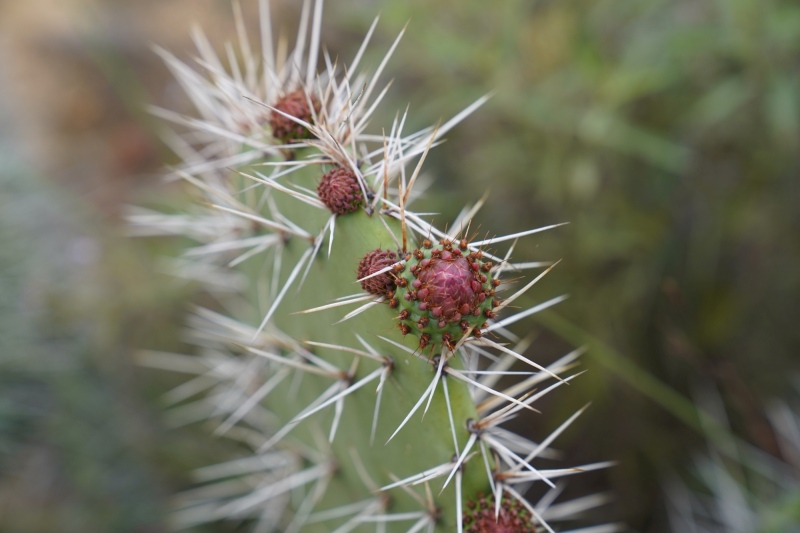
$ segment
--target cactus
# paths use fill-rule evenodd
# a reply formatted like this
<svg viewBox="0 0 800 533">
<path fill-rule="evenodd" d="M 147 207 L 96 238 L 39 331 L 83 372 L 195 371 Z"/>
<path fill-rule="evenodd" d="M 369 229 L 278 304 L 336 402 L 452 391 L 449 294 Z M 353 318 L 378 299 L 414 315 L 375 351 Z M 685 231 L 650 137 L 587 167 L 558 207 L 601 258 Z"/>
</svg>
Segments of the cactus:
<svg viewBox="0 0 800 533">
<path fill-rule="evenodd" d="M 566 469 L 542 469 L 538 461 L 551 457 L 550 443 L 581 414 L 577 412 L 540 443 L 509 432 L 502 424 L 531 410 L 540 397 L 570 381 L 579 349 L 545 367 L 522 355 L 528 344 L 505 327 L 564 299 L 559 297 L 525 310 L 514 310 L 520 296 L 530 290 L 555 264 L 511 262 L 513 241 L 555 226 L 481 240 L 469 225 L 480 205 L 468 206 L 443 232 L 409 208 L 419 190 L 421 167 L 429 150 L 450 130 L 487 100 L 483 97 L 444 124 L 407 135 L 404 113 L 379 135 L 368 133 L 365 127 L 389 86 L 379 88 L 381 75 L 403 32 L 399 35 L 372 76 L 359 70 L 377 19 L 352 62 L 344 69 L 324 53 L 324 69 L 317 73 L 322 2 L 305 3 L 294 51 L 275 55 L 268 4 L 261 1 L 261 56 L 251 50 L 238 4 L 233 4 L 239 30 L 239 56 L 230 45 L 227 68 L 198 33 L 199 67 L 194 69 L 163 50 L 159 51 L 197 109 L 197 119 L 158 108 L 154 112 L 190 133 L 167 138 L 183 161 L 172 173 L 189 184 L 193 199 L 177 215 L 140 209 L 130 216 L 138 234 L 188 236 L 194 243 L 174 265 L 179 275 L 200 281 L 217 302 L 216 308 L 196 308 L 189 318 L 186 339 L 197 346 L 197 354 L 144 354 L 143 363 L 196 375 L 169 395 L 177 422 L 211 421 L 216 433 L 240 441 L 252 455 L 197 471 L 199 487 L 179 497 L 174 520 L 183 527 L 219 520 L 251 521 L 257 531 L 472 531 L 553 531 L 550 522 L 569 521 L 606 499 L 600 495 L 554 504 L 562 476 L 607 466 L 601 463 Z M 530 503 L 522 496 L 533 483 L 551 487 L 540 500 Z M 520 282 L 526 269 L 546 269 L 527 283 Z"/>
</svg>

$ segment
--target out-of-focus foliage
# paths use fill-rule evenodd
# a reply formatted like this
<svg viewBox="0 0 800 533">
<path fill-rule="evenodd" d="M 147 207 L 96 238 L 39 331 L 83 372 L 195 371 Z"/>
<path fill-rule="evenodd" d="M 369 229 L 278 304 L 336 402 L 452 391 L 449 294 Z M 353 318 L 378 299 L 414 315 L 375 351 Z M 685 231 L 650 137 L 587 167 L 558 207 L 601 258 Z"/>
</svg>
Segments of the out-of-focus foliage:
<svg viewBox="0 0 800 533">
<path fill-rule="evenodd" d="M 685 531 L 695 533 L 716 533 L 720 531 L 735 533 L 779 533 L 796 531 L 800 523 L 800 411 L 797 404 L 797 394 L 792 394 L 788 400 L 774 403 L 768 410 L 768 420 L 782 454 L 781 460 L 748 446 L 735 446 L 718 449 L 711 448 L 693 460 L 693 478 L 683 482 L 674 476 L 667 485 L 667 498 L 670 511 L 669 517 L 672 531 Z M 720 401 L 707 389 L 702 393 L 701 403 L 723 421 L 726 417 Z"/>
<path fill-rule="evenodd" d="M 18 115 L 3 101 L 0 106 L 0 299 L 0 530 L 19 533 L 109 531 L 151 533 L 162 531 L 169 495 L 186 475 L 186 467 L 195 463 L 180 456 L 192 448 L 179 433 L 164 433 L 155 405 L 147 405 L 148 391 L 129 355 L 137 346 L 164 338 L 181 291 L 171 290 L 151 273 L 142 254 L 136 254 L 118 229 L 109 230 L 89 204 L 37 174 L 30 164 L 31 148 L 19 142 Z M 0 71 L 0 89 L 7 85 Z M 197 459 L 206 452 L 195 450 Z"/>
</svg>

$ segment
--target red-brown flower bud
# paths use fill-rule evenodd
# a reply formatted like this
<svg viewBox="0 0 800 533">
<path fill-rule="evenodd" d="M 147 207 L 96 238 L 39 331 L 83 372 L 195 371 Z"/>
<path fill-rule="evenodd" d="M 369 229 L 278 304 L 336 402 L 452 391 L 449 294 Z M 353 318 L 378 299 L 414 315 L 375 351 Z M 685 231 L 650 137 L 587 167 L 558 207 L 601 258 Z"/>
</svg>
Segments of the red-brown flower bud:
<svg viewBox="0 0 800 533">
<path fill-rule="evenodd" d="M 359 178 L 349 169 L 342 167 L 337 167 L 324 175 L 317 189 L 319 198 L 329 209 L 333 214 L 342 215 L 352 213 L 356 211 L 363 204 L 364 200 L 362 189 L 359 183 Z"/>
<path fill-rule="evenodd" d="M 464 533 L 537 533 L 535 522 L 528 510 L 516 500 L 505 498 L 501 501 L 499 516 L 495 517 L 495 502 L 493 497 L 487 498 L 482 497 L 477 501 L 467 501 L 467 509 L 463 512 Z"/>
<path fill-rule="evenodd" d="M 376 249 L 366 254 L 361 260 L 358 267 L 357 275 L 357 279 L 361 279 L 392 265 L 397 261 L 397 257 L 395 253 L 387 250 Z M 361 285 L 362 289 L 372 294 L 385 296 L 390 299 L 394 296 L 390 294 L 396 289 L 394 280 L 392 276 L 391 270 L 361 281 Z"/>
<path fill-rule="evenodd" d="M 286 114 L 311 124 L 314 123 L 314 114 L 319 112 L 321 106 L 319 100 L 314 96 L 308 96 L 304 90 L 298 89 L 279 98 L 272 107 Z M 288 143 L 298 140 L 312 138 L 312 133 L 306 128 L 282 114 L 272 110 L 268 121 L 271 128 L 273 137 L 281 142 Z M 314 109 L 313 114 L 309 104 L 309 99 Z"/>
</svg>

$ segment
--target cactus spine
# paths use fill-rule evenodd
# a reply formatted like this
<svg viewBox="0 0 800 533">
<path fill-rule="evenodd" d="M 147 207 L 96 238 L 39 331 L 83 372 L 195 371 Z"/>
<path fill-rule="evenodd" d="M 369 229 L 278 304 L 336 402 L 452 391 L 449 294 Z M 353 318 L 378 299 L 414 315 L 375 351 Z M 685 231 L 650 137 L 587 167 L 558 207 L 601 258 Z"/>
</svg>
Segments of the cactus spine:
<svg viewBox="0 0 800 533">
<path fill-rule="evenodd" d="M 550 437 L 537 444 L 501 428 L 504 422 L 527 411 L 540 396 L 573 378 L 566 373 L 578 355 L 575 351 L 545 369 L 521 354 L 527 344 L 504 327 L 562 299 L 557 298 L 527 310 L 496 316 L 536 283 L 549 269 L 513 292 L 502 274 L 543 266 L 510 262 L 510 251 L 495 256 L 488 251 L 545 228 L 485 241 L 470 241 L 469 224 L 478 207 L 466 208 L 444 233 L 410 210 L 422 162 L 433 143 L 485 101 L 484 97 L 442 126 L 405 135 L 402 115 L 380 136 L 365 133 L 366 123 L 385 92 L 377 88 L 385 60 L 371 77 L 356 73 L 374 24 L 353 61 L 344 72 L 325 55 L 325 70 L 317 72 L 322 2 L 305 3 L 295 51 L 282 58 L 274 56 L 267 4 L 262 2 L 262 58 L 243 45 L 241 60 L 227 70 L 201 37 L 201 72 L 160 51 L 198 109 L 200 119 L 155 109 L 157 114 L 193 132 L 188 138 L 171 138 L 185 163 L 175 171 L 199 196 L 183 215 L 136 212 L 132 220 L 144 233 L 187 235 L 197 242 L 177 267 L 181 275 L 202 279 L 219 302 L 219 309 L 197 309 L 190 318 L 187 339 L 198 346 L 199 355 L 149 354 L 146 364 L 188 371 L 198 376 L 173 394 L 179 421 L 212 420 L 218 433 L 241 441 L 254 451 L 251 456 L 198 471 L 202 487 L 182 497 L 175 517 L 182 526 L 223 519 L 250 520 L 259 531 L 512 531 L 552 531 L 547 516 L 560 519 L 600 503 L 599 499 L 568 502 L 553 513 L 547 503 L 531 504 L 521 496 L 532 482 L 551 482 L 576 470 L 540 470 L 533 463 L 547 454 Z M 506 374 L 519 378 L 511 387 L 497 385 Z M 498 520 L 490 520 L 486 501 L 491 501 Z M 522 375 L 508 372 L 514 362 L 523 366 Z M 555 437 L 578 416 L 578 412 L 551 436 Z"/>
</svg>

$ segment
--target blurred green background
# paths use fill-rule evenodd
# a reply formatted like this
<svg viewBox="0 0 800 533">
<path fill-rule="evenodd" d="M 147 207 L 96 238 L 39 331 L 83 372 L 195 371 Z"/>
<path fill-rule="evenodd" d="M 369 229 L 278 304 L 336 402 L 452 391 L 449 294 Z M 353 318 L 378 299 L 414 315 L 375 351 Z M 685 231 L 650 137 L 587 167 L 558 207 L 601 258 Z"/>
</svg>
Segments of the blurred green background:
<svg viewBox="0 0 800 533">
<path fill-rule="evenodd" d="M 508 233 L 569 220 L 569 225 L 521 242 L 515 256 L 521 260 L 563 260 L 527 304 L 568 292 L 571 299 L 538 318 L 532 355 L 546 359 L 585 343 L 587 373 L 525 425 L 539 436 L 590 400 L 593 406 L 557 443 L 571 464 L 614 458 L 620 464 L 602 475 L 574 479 L 570 491 L 611 490 L 617 497 L 597 518 L 624 522 L 639 532 L 669 532 L 661 481 L 674 473 L 689 480 L 696 452 L 738 439 L 785 461 L 764 412 L 768 402 L 789 396 L 791 379 L 799 374 L 800 327 L 800 4 L 774 0 L 584 0 L 480 2 L 476 0 L 342 0 L 326 3 L 323 40 L 334 55 L 349 59 L 376 13 L 382 17 L 368 58 L 374 66 L 408 20 L 408 31 L 388 69 L 395 82 L 372 128 L 377 131 L 409 103 L 413 128 L 451 116 L 486 92 L 494 91 L 492 100 L 459 127 L 427 158 L 426 170 L 437 179 L 417 209 L 441 212 L 440 225 L 488 190 L 492 194 L 477 221 L 482 231 Z M 234 34 L 230 6 L 224 1 L 0 0 L 0 239 L 0 532 L 83 531 L 164 532 L 168 494 L 192 485 L 189 470 L 234 452 L 199 428 L 168 429 L 158 399 L 175 378 L 138 368 L 132 359 L 137 348 L 178 349 L 183 312 L 194 288 L 158 274 L 157 257 L 170 249 L 128 239 L 120 215 L 125 206 L 162 193 L 159 168 L 175 159 L 157 138 L 161 125 L 143 111 L 148 103 L 188 111 L 187 104 L 149 45 L 156 42 L 186 59 L 192 57 L 190 26 L 197 21 L 219 46 Z M 711 390 L 721 398 L 729 419 L 708 443 L 699 428 L 715 426 L 692 402 Z M 274 15 L 287 35 L 296 27 L 299 3 L 274 1 Z M 256 1 L 242 0 L 254 36 L 257 32 Z"/>
</svg>

